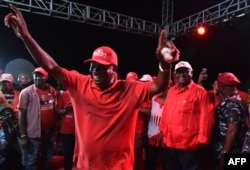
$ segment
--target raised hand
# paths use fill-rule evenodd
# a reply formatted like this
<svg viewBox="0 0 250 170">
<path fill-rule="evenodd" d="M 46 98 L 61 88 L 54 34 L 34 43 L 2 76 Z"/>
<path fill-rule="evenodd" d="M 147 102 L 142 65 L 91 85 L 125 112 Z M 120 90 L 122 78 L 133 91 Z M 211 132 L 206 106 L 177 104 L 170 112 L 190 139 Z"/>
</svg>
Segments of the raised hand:
<svg viewBox="0 0 250 170">
<path fill-rule="evenodd" d="M 201 71 L 201 73 L 199 75 L 198 80 L 198 84 L 202 86 L 203 86 L 203 82 L 207 79 L 208 75 L 206 71 Z"/>
<path fill-rule="evenodd" d="M 11 27 L 14 31 L 17 36 L 21 38 L 22 38 L 23 35 L 28 32 L 27 26 L 22 14 L 20 10 L 16 9 L 18 8 L 12 4 L 9 5 L 9 6 L 13 11 L 15 13 L 10 13 L 6 15 L 4 20 L 5 26 L 10 28 Z"/>
<path fill-rule="evenodd" d="M 158 42 L 158 46 L 156 50 L 157 57 L 159 61 L 164 61 L 170 63 L 174 62 L 179 60 L 180 52 L 176 47 L 173 42 L 172 40 L 167 40 L 167 35 L 166 30 L 161 30 L 161 31 Z"/>
</svg>

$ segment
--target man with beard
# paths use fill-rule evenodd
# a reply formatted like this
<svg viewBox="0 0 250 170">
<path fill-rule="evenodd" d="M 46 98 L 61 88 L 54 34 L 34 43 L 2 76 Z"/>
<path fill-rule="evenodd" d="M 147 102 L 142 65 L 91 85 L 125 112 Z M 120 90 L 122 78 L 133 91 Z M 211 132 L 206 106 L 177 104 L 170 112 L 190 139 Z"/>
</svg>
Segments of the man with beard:
<svg viewBox="0 0 250 170">
<path fill-rule="evenodd" d="M 148 100 L 152 96 L 164 90 L 168 85 L 170 62 L 179 60 L 179 51 L 172 42 L 166 40 L 166 30 L 161 31 L 158 47 L 156 50 L 157 57 L 159 61 L 159 71 L 155 82 L 146 82 L 119 80 L 117 75 L 118 59 L 114 50 L 107 46 L 102 46 L 93 51 L 92 58 L 83 62 L 91 64 L 89 69 L 90 75 L 79 74 L 74 71 L 70 71 L 59 66 L 53 58 L 38 45 L 29 32 L 22 14 L 13 4 L 9 7 L 15 12 L 8 14 L 5 18 L 5 25 L 13 29 L 17 36 L 21 38 L 35 61 L 66 88 L 69 91 L 72 98 L 72 105 L 75 112 L 76 144 L 76 153 L 78 160 L 76 168 L 94 170 L 94 169 L 123 170 L 132 170 L 134 157 L 134 139 L 136 120 L 139 109 L 142 103 Z M 169 63 L 165 61 L 161 52 L 164 47 L 168 47 L 173 58 Z"/>
<path fill-rule="evenodd" d="M 202 149 L 208 144 L 215 122 L 215 117 L 213 109 L 214 108 L 208 97 L 207 92 L 204 88 L 197 84 L 192 80 L 193 70 L 191 66 L 187 61 L 181 61 L 175 65 L 174 78 L 176 84 L 168 89 L 168 93 L 164 105 L 160 127 L 160 129 L 162 136 L 162 143 L 166 146 L 165 151 L 167 161 L 166 166 L 168 170 L 189 170 L 193 169 L 200 170 L 202 169 L 201 164 L 202 153 Z"/>
</svg>

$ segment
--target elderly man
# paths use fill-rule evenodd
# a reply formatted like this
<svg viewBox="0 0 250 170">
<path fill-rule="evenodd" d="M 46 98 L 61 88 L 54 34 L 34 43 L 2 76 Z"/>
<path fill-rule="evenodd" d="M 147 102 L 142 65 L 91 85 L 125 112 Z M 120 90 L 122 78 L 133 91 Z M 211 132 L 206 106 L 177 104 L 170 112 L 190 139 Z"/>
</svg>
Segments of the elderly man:
<svg viewBox="0 0 250 170">
<path fill-rule="evenodd" d="M 133 166 L 134 155 L 133 151 L 134 147 L 134 139 L 136 120 L 139 109 L 142 103 L 147 100 L 153 95 L 162 91 L 167 87 L 169 75 L 170 64 L 165 61 L 161 52 L 164 47 L 169 47 L 171 53 L 174 57 L 172 61 L 178 60 L 179 56 L 179 51 L 174 45 L 172 41 L 166 41 L 166 32 L 164 29 L 160 34 L 158 47 L 156 51 L 159 62 L 159 71 L 155 82 L 126 81 L 117 79 L 117 75 L 118 59 L 115 51 L 111 48 L 107 46 L 101 46 L 94 51 L 91 59 L 85 60 L 85 63 L 90 63 L 90 75 L 85 75 L 74 72 L 61 67 L 57 63 L 48 53 L 44 51 L 34 39 L 29 32 L 22 14 L 13 4 L 9 7 L 15 12 L 8 14 L 5 18 L 5 25 L 12 28 L 15 32 L 17 36 L 21 38 L 36 62 L 47 71 L 52 76 L 60 82 L 69 91 L 72 98 L 72 103 L 75 113 L 75 124 L 77 140 L 77 148 L 78 160 L 77 165 L 79 169 L 97 169 L 120 170 L 131 170 Z"/>
<path fill-rule="evenodd" d="M 186 61 L 181 61 L 175 65 L 174 74 L 175 85 L 169 88 L 167 97 L 164 104 L 164 108 L 162 114 L 160 128 L 163 138 L 163 142 L 166 146 L 165 150 L 166 158 L 166 169 L 171 170 L 188 170 L 195 169 L 197 170 L 202 169 L 201 164 L 202 152 L 202 148 L 207 145 L 210 139 L 213 128 L 215 122 L 213 109 L 213 105 L 210 101 L 206 90 L 201 86 L 195 83 L 192 79 L 193 74 L 193 70 L 190 64 Z"/>
</svg>

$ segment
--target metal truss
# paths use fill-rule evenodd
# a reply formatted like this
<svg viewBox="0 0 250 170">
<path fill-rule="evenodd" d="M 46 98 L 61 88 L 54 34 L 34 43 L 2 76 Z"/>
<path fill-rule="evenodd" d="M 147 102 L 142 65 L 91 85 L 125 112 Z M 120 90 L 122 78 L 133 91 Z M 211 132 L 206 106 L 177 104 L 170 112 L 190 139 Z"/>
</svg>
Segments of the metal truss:
<svg viewBox="0 0 250 170">
<path fill-rule="evenodd" d="M 162 0 L 162 25 L 166 26 L 167 25 L 170 23 L 173 23 L 173 9 L 174 3 L 173 5 L 173 0 Z"/>
<path fill-rule="evenodd" d="M 93 7 L 73 2 L 66 0 L 58 0 L 54 2 L 51 0 L 0 0 L 0 6 L 4 7 L 8 7 L 8 4 L 11 3 L 17 6 L 20 10 L 24 11 L 48 16 L 63 19 L 79 22 L 112 29 L 117 30 L 144 35 L 157 37 L 161 29 L 164 27 L 160 24 L 145 20 L 129 16 L 123 14 L 119 14 L 114 12 Z"/>
<path fill-rule="evenodd" d="M 163 0 L 162 15 L 162 22 L 161 24 L 121 14 L 106 10 L 101 9 L 78 3 L 72 2 L 68 0 L 56 0 L 56 4 L 53 0 L 0 0 L 0 7 L 8 7 L 9 3 L 15 4 L 20 10 L 24 11 L 48 16 L 63 19 L 69 20 L 77 22 L 84 23 L 107 28 L 154 37 L 158 37 L 161 29 L 167 29 L 168 35 L 172 38 L 178 37 L 188 33 L 193 29 L 199 26 L 204 24 L 210 26 L 217 24 L 219 22 L 224 22 L 228 20 L 228 17 L 234 16 L 236 17 L 247 13 L 250 8 L 250 0 L 227 0 L 204 10 L 175 22 L 173 22 L 173 0 Z"/>
<path fill-rule="evenodd" d="M 227 0 L 223 2 L 218 4 L 199 12 L 170 24 L 169 25 L 170 30 L 169 31 L 170 36 L 175 37 L 177 37 L 185 34 L 193 30 L 197 27 L 201 25 L 211 26 L 219 23 L 220 22 L 225 22 L 229 21 L 230 17 L 239 17 L 244 15 L 249 11 L 250 7 L 250 0 Z"/>
</svg>

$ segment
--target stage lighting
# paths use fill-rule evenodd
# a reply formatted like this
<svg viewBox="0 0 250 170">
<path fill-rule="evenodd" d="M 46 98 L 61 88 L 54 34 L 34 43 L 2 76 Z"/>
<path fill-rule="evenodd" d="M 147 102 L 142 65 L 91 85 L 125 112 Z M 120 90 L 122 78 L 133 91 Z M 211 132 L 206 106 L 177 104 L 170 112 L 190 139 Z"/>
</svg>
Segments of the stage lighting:
<svg viewBox="0 0 250 170">
<path fill-rule="evenodd" d="M 205 27 L 201 26 L 199 26 L 197 30 L 197 33 L 200 35 L 204 35 L 206 31 Z"/>
</svg>

